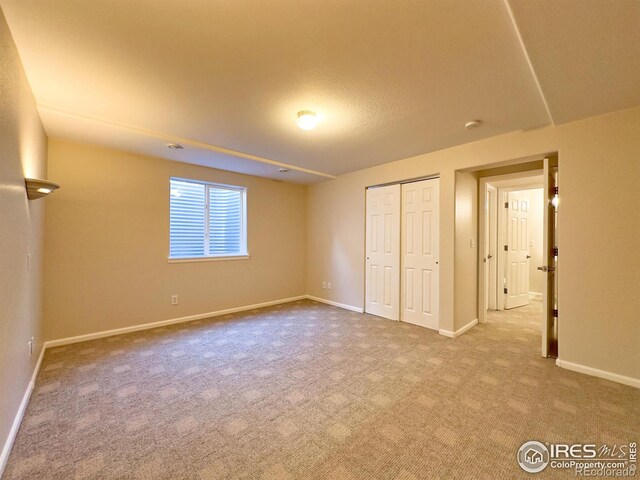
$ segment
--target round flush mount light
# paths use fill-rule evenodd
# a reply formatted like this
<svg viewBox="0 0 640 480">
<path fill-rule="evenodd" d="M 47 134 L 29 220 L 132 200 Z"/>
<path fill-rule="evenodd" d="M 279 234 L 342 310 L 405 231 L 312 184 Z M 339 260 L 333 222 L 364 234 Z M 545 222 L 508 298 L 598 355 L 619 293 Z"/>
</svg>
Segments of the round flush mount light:
<svg viewBox="0 0 640 480">
<path fill-rule="evenodd" d="M 167 143 L 167 148 L 175 150 L 183 149 L 184 147 L 181 145 L 173 143 L 169 143 L 168 145 Z"/>
<path fill-rule="evenodd" d="M 302 110 L 297 113 L 297 124 L 301 129 L 306 130 L 312 130 L 317 126 L 318 120 L 316 113 L 310 110 Z"/>
<path fill-rule="evenodd" d="M 281 168 L 277 171 L 279 171 L 279 173 L 285 174 L 289 172 L 290 171 L 286 168 Z"/>
<path fill-rule="evenodd" d="M 481 121 L 477 120 L 473 120 L 466 123 L 465 123 L 464 127 L 469 130 L 472 129 L 479 127 L 481 125 Z"/>
</svg>

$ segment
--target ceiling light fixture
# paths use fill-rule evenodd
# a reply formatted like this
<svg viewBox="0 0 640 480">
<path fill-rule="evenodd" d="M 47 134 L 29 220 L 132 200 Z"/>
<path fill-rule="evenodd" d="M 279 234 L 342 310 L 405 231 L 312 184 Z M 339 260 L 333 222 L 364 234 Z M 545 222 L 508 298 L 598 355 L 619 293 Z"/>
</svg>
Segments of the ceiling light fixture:
<svg viewBox="0 0 640 480">
<path fill-rule="evenodd" d="M 297 124 L 301 129 L 306 130 L 312 130 L 317 126 L 318 120 L 316 113 L 310 110 L 302 110 L 297 113 Z"/>
<path fill-rule="evenodd" d="M 287 173 L 290 171 L 286 168 L 280 168 L 278 171 L 283 174 Z"/>
<path fill-rule="evenodd" d="M 173 149 L 175 150 L 181 149 L 185 148 L 181 145 L 173 143 L 170 143 L 166 145 L 169 149 Z"/>
<path fill-rule="evenodd" d="M 471 120 L 473 121 L 469 121 L 464 125 L 465 129 L 471 129 L 479 127 L 481 123 L 481 121 L 477 120 Z"/>
<path fill-rule="evenodd" d="M 46 180 L 29 178 L 25 178 L 25 182 L 27 193 L 27 199 L 32 200 L 44 197 L 48 195 L 59 188 L 61 188 L 59 184 Z"/>
</svg>

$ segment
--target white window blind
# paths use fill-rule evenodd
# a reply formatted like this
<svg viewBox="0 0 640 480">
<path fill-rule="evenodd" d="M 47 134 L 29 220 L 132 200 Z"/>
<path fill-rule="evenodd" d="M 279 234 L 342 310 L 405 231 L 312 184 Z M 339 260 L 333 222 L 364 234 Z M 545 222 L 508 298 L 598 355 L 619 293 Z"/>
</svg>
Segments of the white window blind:
<svg viewBox="0 0 640 480">
<path fill-rule="evenodd" d="M 186 258 L 240 256 L 247 255 L 246 240 L 246 220 L 245 216 L 246 189 L 241 187 L 213 184 L 177 178 L 170 178 L 170 258 Z"/>
</svg>

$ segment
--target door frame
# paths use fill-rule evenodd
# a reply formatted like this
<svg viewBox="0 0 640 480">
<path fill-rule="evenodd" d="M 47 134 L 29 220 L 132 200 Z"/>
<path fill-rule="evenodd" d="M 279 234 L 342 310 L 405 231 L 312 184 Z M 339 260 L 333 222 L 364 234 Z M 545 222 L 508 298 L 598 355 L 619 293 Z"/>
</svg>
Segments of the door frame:
<svg viewBox="0 0 640 480">
<path fill-rule="evenodd" d="M 531 177 L 539 177 L 543 174 L 543 170 L 536 169 L 522 172 L 479 178 L 478 235 L 478 251 L 483 254 L 478 256 L 478 323 L 485 323 L 487 319 L 487 312 L 488 306 L 486 293 L 489 288 L 486 281 L 488 268 L 494 268 L 496 304 L 496 310 L 504 310 L 504 297 L 500 292 L 499 286 L 500 278 L 500 272 L 504 272 L 504 267 L 506 259 L 505 252 L 498 248 L 502 243 L 506 234 L 506 219 L 503 209 L 499 209 L 501 198 L 504 203 L 504 194 L 510 191 L 515 191 L 542 188 L 544 184 L 539 180 L 534 181 Z M 488 222 L 490 217 L 487 213 L 487 208 L 495 208 L 497 213 L 496 220 L 497 233 L 494 245 L 486 245 L 487 239 Z M 488 190 L 492 187 L 496 189 L 495 206 L 487 205 Z M 487 264 L 486 252 L 492 249 L 497 253 L 495 262 Z"/>
<path fill-rule="evenodd" d="M 483 261 L 483 267 L 485 271 L 484 278 L 487 286 L 485 294 L 485 304 L 488 309 L 497 309 L 497 266 L 498 254 L 497 247 L 498 243 L 497 239 L 498 227 L 497 229 L 498 213 L 498 189 L 490 184 L 486 184 L 485 207 L 486 222 L 484 234 L 484 249 L 483 254 L 486 260 Z"/>
</svg>

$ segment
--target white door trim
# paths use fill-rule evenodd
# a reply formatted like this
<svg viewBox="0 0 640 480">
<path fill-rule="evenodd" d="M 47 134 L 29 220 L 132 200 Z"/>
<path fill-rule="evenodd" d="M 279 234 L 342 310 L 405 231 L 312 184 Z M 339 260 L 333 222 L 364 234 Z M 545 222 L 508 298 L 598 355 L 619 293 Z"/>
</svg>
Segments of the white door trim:
<svg viewBox="0 0 640 480">
<path fill-rule="evenodd" d="M 489 285 L 488 280 L 490 277 L 489 270 L 492 266 L 497 274 L 497 238 L 494 245 L 488 244 L 488 237 L 489 221 L 490 217 L 489 212 L 490 208 L 497 216 L 497 209 L 498 193 L 496 188 L 489 183 L 491 178 L 495 177 L 480 178 L 479 198 L 482 200 L 478 207 L 478 240 L 479 247 L 478 252 L 482 252 L 478 257 L 478 323 L 486 323 L 486 313 L 489 306 L 487 301 L 487 297 L 495 294 L 495 284 L 493 287 Z M 494 205 L 489 204 L 489 190 L 495 191 L 494 200 Z M 493 249 L 494 253 L 491 263 L 486 254 Z"/>
<path fill-rule="evenodd" d="M 488 216 L 486 226 L 490 231 L 486 232 L 485 239 L 488 243 L 485 256 L 488 257 L 486 264 L 487 272 L 486 278 L 489 283 L 488 287 L 487 306 L 490 309 L 497 309 L 497 260 L 498 256 L 497 227 L 498 217 L 497 219 L 498 197 L 497 188 L 491 185 L 487 185 L 487 198 L 488 206 L 487 210 Z"/>
</svg>

